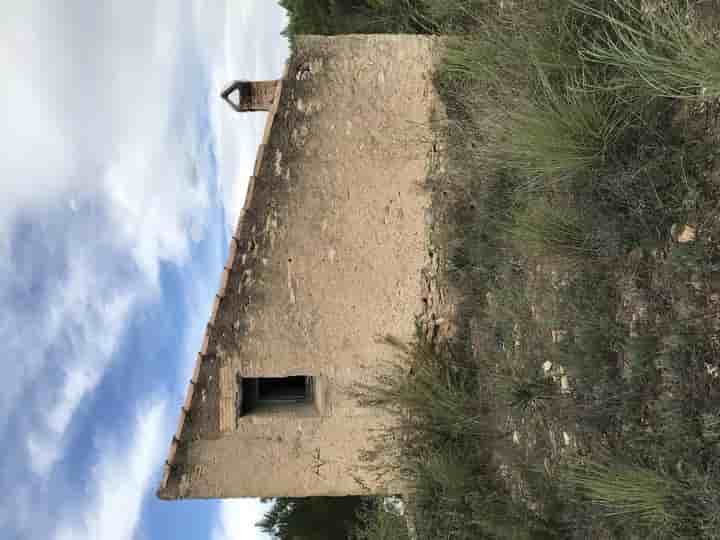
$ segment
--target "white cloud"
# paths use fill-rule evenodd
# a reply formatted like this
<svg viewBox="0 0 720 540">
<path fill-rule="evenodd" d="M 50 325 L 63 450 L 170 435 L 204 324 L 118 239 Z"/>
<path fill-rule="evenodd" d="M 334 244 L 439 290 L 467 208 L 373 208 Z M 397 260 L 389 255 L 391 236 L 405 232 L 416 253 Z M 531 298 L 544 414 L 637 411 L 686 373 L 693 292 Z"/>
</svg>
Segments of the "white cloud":
<svg viewBox="0 0 720 540">
<path fill-rule="evenodd" d="M 166 446 L 165 435 L 168 430 L 163 428 L 168 422 L 166 401 L 158 400 L 142 406 L 138 410 L 129 448 L 121 448 L 117 440 L 106 440 L 98 444 L 99 461 L 92 471 L 91 486 L 83 501 L 83 509 L 60 522 L 54 534 L 55 540 L 130 540 L 135 537 L 140 519 L 143 499 L 153 486 L 153 481 Z"/>
<path fill-rule="evenodd" d="M 95 292 L 86 276 L 80 280 L 75 279 L 62 290 L 62 299 L 56 304 L 66 317 L 70 317 L 81 325 L 73 337 L 77 343 L 72 356 L 62 368 L 62 382 L 54 385 L 58 391 L 48 388 L 44 393 L 50 400 L 49 406 L 42 416 L 39 426 L 29 432 L 26 438 L 31 469 L 38 475 L 46 475 L 62 454 L 64 445 L 63 437 L 82 399 L 97 386 L 112 357 L 125 324 L 129 308 L 134 299 L 128 294 L 119 294 L 100 305 L 95 304 L 90 298 Z"/>
<path fill-rule="evenodd" d="M 187 238 L 182 234 L 189 221 L 198 220 L 207 206 L 207 190 L 196 180 L 196 161 L 203 158 L 196 146 L 203 143 L 193 139 L 197 127 L 186 123 L 204 112 L 192 100 L 199 87 L 187 89 L 184 79 L 193 68 L 201 78 L 203 66 L 185 65 L 185 56 L 194 45 L 186 32 L 193 24 L 175 0 L 116 0 L 81 9 L 71 3 L 53 6 L 38 0 L 12 5 L 10 16 L 0 7 L 0 32 L 4 36 L 0 52 L 0 75 L 6 83 L 0 90 L 6 118 L 0 123 L 0 143 L 6 150 L 0 163 L 2 199 L 0 206 L 0 237 L 7 240 L 13 222 L 21 212 L 43 212 L 57 204 L 81 197 L 116 212 L 109 217 L 120 228 L 118 241 L 130 249 L 138 264 L 153 275 L 157 261 L 185 256 Z"/>
<path fill-rule="evenodd" d="M 248 179 L 252 174 L 258 144 L 261 140 L 266 118 L 266 113 L 236 113 L 220 100 L 216 98 L 229 81 L 238 79 L 259 80 L 279 78 L 282 74 L 284 63 L 289 54 L 289 46 L 286 39 L 279 35 L 287 24 L 286 13 L 275 2 L 259 0 L 247 2 L 228 2 L 225 21 L 228 26 L 224 34 L 224 62 L 215 64 L 211 72 L 211 83 L 210 120 L 218 154 L 219 169 L 218 173 L 226 214 L 226 225 L 229 232 L 233 232 L 246 194 Z M 245 31 L 231 31 L 230 26 L 234 21 Z M 261 20 L 265 24 L 256 24 Z"/>
<path fill-rule="evenodd" d="M 59 41 L 56 28 L 44 3 L 37 1 L 3 6 L 0 10 L 0 74 L 4 83 L 0 89 L 0 143 L 5 150 L 0 161 L 0 182 L 4 203 L 0 205 L 0 247 L 7 246 L 8 227 L 18 209 L 32 204 L 41 207 L 73 183 L 74 145 L 65 137 L 63 109 L 56 106 L 59 97 L 52 82 L 64 79 L 63 72 L 68 68 L 65 59 L 52 51 Z"/>
<path fill-rule="evenodd" d="M 103 179 L 111 223 L 121 247 L 127 249 L 151 284 L 157 285 L 159 264 L 164 261 L 182 262 L 186 259 L 193 232 L 205 228 L 204 216 L 209 204 L 209 196 L 206 183 L 201 183 L 195 176 L 194 165 L 180 148 L 157 148 L 152 136 L 142 132 L 134 141 L 122 145 L 118 150 L 118 156 L 109 163 Z M 160 140 L 164 135 L 159 133 L 155 136 Z"/>
<path fill-rule="evenodd" d="M 212 533 L 212 540 L 269 540 L 269 536 L 261 532 L 254 524 L 258 522 L 271 505 L 254 498 L 222 500 L 217 520 Z"/>
<path fill-rule="evenodd" d="M 0 323 L 0 340 L 6 345 L 5 354 L 15 359 L 8 368 L 14 384 L 0 396 L 0 432 L 14 415 L 24 423 L 31 470 L 46 476 L 63 454 L 68 430 L 82 401 L 94 391 L 113 361 L 130 313 L 142 303 L 158 297 L 160 268 L 163 263 L 184 264 L 193 242 L 204 237 L 211 200 L 212 157 L 209 135 L 198 127 L 207 122 L 206 91 L 202 85 L 186 85 L 188 79 L 207 80 L 206 67 L 193 58 L 197 43 L 189 10 L 175 0 L 118 0 L 83 6 L 71 3 L 53 4 L 37 0 L 0 6 L 0 77 L 9 83 L 0 87 L 0 142 L 5 150 L 0 162 L 0 303 L 11 308 L 14 316 Z"/>
<path fill-rule="evenodd" d="M 186 272 L 197 241 L 218 234 L 208 228 L 219 219 L 210 212 L 225 203 L 225 217 L 233 227 L 239 212 L 264 121 L 264 114 L 242 117 L 223 107 L 217 95 L 228 79 L 277 77 L 287 54 L 287 44 L 277 34 L 285 23 L 277 4 L 263 0 L 224 1 L 108 0 L 100 3 L 28 1 L 0 3 L 0 123 L 0 143 L 5 150 L 0 160 L 0 302 L 12 316 L 0 318 L 5 377 L 13 382 L 0 393 L 0 435 L 11 447 L 0 459 L 0 488 L 10 501 L 0 509 L 0 530 L 23 537 L 48 537 L 57 514 L 43 509 L 60 507 L 77 466 L 93 453 L 77 437 L 104 430 L 94 395 L 113 367 L 134 363 L 139 373 L 146 358 L 123 354 L 130 321 L 142 315 L 147 304 L 161 302 L 163 269 L 171 265 Z M 58 534 L 92 538 L 132 538 L 151 469 L 165 458 L 169 434 L 156 441 L 160 423 L 174 428 L 176 411 L 163 420 L 156 403 L 138 421 L 137 436 L 127 454 L 115 443 L 100 444 L 103 456 L 92 474 L 93 486 L 79 520 L 63 522 Z M 188 310 L 201 306 L 187 328 L 178 328 L 178 343 L 201 334 L 220 275 L 207 275 L 194 268 L 182 291 Z M 203 254 L 215 264 L 226 246 L 205 246 Z M 170 376 L 162 385 L 175 386 L 177 380 Z M 189 361 L 172 363 L 186 371 Z M 196 351 L 200 339 L 186 341 Z M 66 455 L 70 447 L 79 455 Z"/>
</svg>

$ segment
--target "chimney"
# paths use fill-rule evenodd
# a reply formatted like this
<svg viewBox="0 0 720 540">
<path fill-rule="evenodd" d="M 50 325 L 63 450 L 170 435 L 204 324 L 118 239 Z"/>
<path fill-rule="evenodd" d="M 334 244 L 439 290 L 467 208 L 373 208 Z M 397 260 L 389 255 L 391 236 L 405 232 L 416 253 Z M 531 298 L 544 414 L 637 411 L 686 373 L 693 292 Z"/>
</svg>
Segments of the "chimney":
<svg viewBox="0 0 720 540">
<path fill-rule="evenodd" d="M 245 81 L 239 80 L 229 84 L 221 94 L 221 98 L 227 102 L 235 111 L 240 112 L 267 111 L 271 110 L 279 80 L 263 81 Z"/>
</svg>

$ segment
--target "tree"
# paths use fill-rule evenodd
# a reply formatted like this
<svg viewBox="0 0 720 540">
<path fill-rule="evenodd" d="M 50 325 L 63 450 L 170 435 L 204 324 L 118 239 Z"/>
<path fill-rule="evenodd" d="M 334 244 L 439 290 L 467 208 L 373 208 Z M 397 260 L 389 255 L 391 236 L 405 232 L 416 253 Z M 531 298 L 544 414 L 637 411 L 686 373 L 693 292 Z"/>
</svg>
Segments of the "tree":
<svg viewBox="0 0 720 540">
<path fill-rule="evenodd" d="M 373 32 L 381 31 L 380 22 L 385 11 L 383 2 L 376 0 L 279 0 L 279 4 L 288 11 L 289 25 L 282 33 L 292 41 L 296 35 L 307 34 L 336 35 L 334 34 Z"/>
<path fill-rule="evenodd" d="M 278 540 L 344 540 L 350 537 L 351 533 L 359 524 L 358 514 L 363 507 L 372 504 L 372 499 L 368 497 L 310 497 L 306 498 L 275 498 L 272 506 L 257 525 L 261 530 L 271 535 Z"/>
</svg>

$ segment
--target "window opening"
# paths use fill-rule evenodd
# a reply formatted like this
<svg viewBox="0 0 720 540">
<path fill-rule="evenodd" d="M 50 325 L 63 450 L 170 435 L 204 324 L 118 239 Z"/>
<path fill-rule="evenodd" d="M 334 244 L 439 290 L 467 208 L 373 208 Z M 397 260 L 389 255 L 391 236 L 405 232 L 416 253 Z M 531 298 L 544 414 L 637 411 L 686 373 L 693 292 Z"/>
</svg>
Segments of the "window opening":
<svg viewBox="0 0 720 540">
<path fill-rule="evenodd" d="M 266 407 L 282 406 L 281 407 L 313 402 L 313 377 L 305 376 L 285 377 L 242 378 L 242 415 Z"/>
</svg>

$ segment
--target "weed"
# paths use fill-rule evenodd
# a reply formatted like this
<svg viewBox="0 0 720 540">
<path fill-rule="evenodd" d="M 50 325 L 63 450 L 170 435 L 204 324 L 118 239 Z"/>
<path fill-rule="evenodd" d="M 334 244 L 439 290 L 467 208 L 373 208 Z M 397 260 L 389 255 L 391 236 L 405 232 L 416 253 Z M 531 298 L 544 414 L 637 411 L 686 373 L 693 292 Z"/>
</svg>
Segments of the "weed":
<svg viewBox="0 0 720 540">
<path fill-rule="evenodd" d="M 678 538 L 691 538 L 698 516 L 709 510 L 698 497 L 694 489 L 689 483 L 638 465 L 630 465 L 616 459 L 608 464 L 592 461 L 579 465 L 568 467 L 563 480 L 571 487 L 580 489 L 592 503 L 600 508 L 604 517 L 620 519 L 624 521 L 635 520 L 641 524 L 655 528 L 654 534 Z"/>
<path fill-rule="evenodd" d="M 611 4 L 616 9 L 598 8 L 588 3 L 570 0 L 574 7 L 581 13 L 596 18 L 605 25 L 604 31 L 583 40 L 581 57 L 590 62 L 614 68 L 613 74 L 606 83 L 596 85 L 608 92 L 627 92 L 644 95 L 686 99 L 702 99 L 720 96 L 720 51 L 697 24 L 685 3 L 664 2 L 652 7 L 628 0 L 617 0 Z"/>
<path fill-rule="evenodd" d="M 614 254 L 617 249 L 611 242 L 593 233 L 586 216 L 581 215 L 577 209 L 559 205 L 552 205 L 543 199 L 531 199 L 528 204 L 516 210 L 510 234 L 512 240 L 537 256 L 547 256 L 574 264 L 589 260 L 600 261 Z"/>
<path fill-rule="evenodd" d="M 546 73 L 540 70 L 538 76 L 541 88 L 536 97 L 525 100 L 510 114 L 503 141 L 498 152 L 510 167 L 514 167 L 531 182 L 541 181 L 546 186 L 598 170 L 606 164 L 610 149 L 628 121 L 625 110 L 613 99 L 602 94 L 582 91 L 589 83 L 578 75 L 574 75 L 558 89 L 551 84 Z"/>
</svg>

